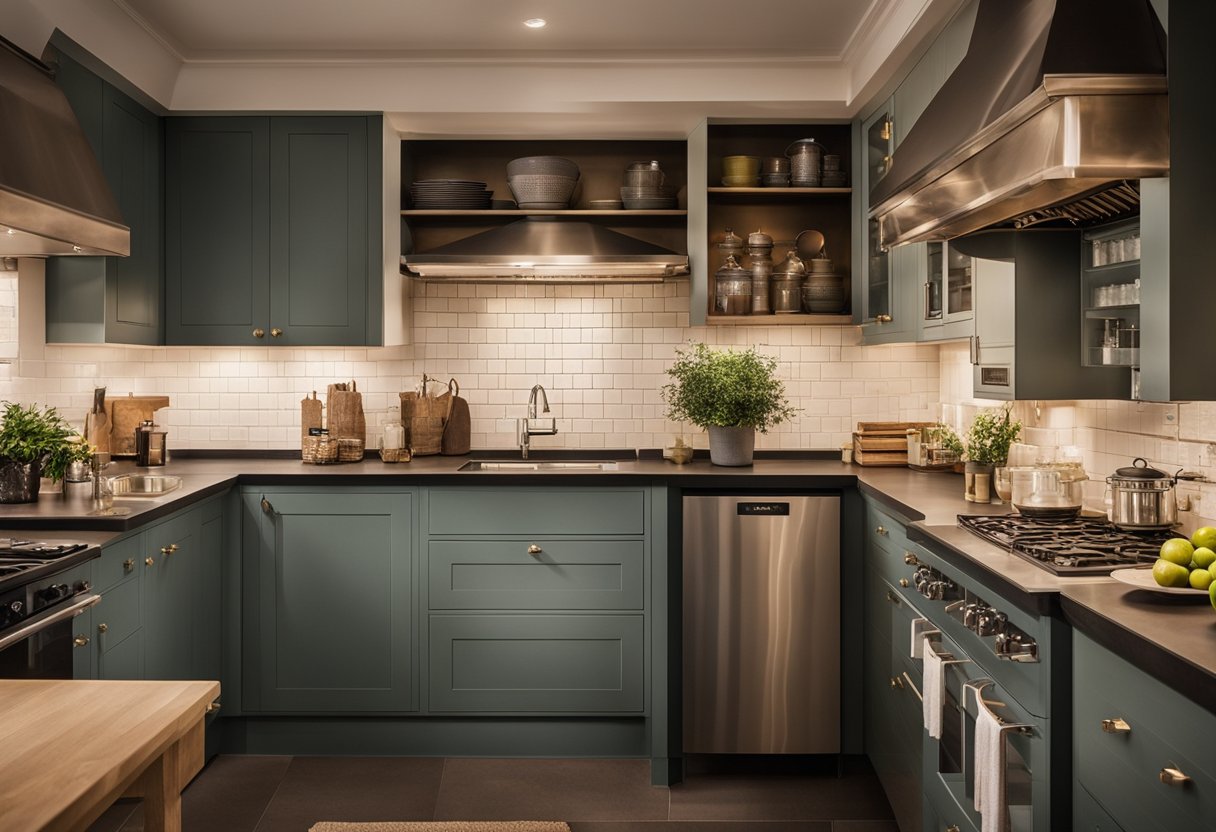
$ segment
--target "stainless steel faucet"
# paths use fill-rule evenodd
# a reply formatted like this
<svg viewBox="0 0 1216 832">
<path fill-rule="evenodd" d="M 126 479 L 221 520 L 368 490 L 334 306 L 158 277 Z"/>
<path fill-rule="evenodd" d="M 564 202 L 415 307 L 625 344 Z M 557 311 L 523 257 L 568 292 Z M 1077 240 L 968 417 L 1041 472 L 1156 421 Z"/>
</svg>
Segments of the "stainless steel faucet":
<svg viewBox="0 0 1216 832">
<path fill-rule="evenodd" d="M 545 390 L 542 385 L 536 383 L 531 390 L 528 402 L 527 415 L 524 419 L 519 419 L 519 441 L 522 458 L 527 460 L 530 443 L 530 437 L 534 435 L 556 435 L 558 432 L 555 418 L 549 418 L 547 427 L 536 426 L 532 422 L 539 422 L 537 411 L 537 399 L 539 395 L 542 406 L 542 413 L 550 413 L 550 408 Z"/>
</svg>

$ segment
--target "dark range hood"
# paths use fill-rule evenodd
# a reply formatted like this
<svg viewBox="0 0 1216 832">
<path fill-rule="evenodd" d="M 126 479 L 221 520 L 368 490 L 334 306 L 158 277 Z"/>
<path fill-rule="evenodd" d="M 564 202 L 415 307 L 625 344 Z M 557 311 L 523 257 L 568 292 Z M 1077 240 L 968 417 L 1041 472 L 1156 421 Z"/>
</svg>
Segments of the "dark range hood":
<svg viewBox="0 0 1216 832">
<path fill-rule="evenodd" d="M 130 234 L 95 156 L 67 100 L 45 65 L 0 37 L 0 256 L 95 255 L 130 255 Z"/>
<path fill-rule="evenodd" d="M 582 282 L 657 282 L 669 277 L 688 274 L 688 257 L 658 246 L 590 223 L 536 215 L 445 245 L 424 253 L 402 256 L 402 265 L 412 273 L 426 279 L 441 279 L 465 282 L 500 282 L 505 280 L 561 283 Z"/>
<path fill-rule="evenodd" d="M 1093 213 L 1113 215 L 1138 205 L 1138 190 L 1130 181 L 1169 174 L 1169 129 L 1164 32 L 1148 0 L 981 0 L 967 54 L 894 153 L 891 168 L 870 194 L 870 216 L 878 221 L 883 246 L 949 239 L 991 226 L 1026 227 L 1048 219 L 1082 220 Z"/>
</svg>

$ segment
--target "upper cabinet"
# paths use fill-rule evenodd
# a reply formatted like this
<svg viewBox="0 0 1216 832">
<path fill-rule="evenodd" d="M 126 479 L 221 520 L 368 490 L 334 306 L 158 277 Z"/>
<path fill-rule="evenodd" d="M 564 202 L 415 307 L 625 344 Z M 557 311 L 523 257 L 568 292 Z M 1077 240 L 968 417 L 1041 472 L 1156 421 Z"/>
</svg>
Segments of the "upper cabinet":
<svg viewBox="0 0 1216 832">
<path fill-rule="evenodd" d="M 359 345 L 378 342 L 382 306 L 381 117 L 196 117 L 168 119 L 166 138 L 166 343 L 195 345 Z"/>
<path fill-rule="evenodd" d="M 46 272 L 46 341 L 54 343 L 114 343 L 155 345 L 164 342 L 161 311 L 163 215 L 162 204 L 162 119 L 67 56 L 61 54 L 56 79 L 68 99 L 98 159 L 119 206 L 124 222 L 131 228 L 131 253 L 129 257 L 48 257 Z"/>
<path fill-rule="evenodd" d="M 732 325 L 840 324 L 849 322 L 850 282 L 853 278 L 852 169 L 854 130 L 847 123 L 752 123 L 720 122 L 710 119 L 689 136 L 689 208 L 688 243 L 692 261 L 691 324 Z M 773 314 L 778 298 L 760 260 L 760 279 L 755 278 L 756 259 L 747 247 L 747 235 L 758 230 L 773 238 L 770 269 L 776 270 L 803 231 L 819 232 L 823 237 L 822 251 L 811 252 L 804 236 L 801 248 L 807 274 L 802 302 L 785 313 Z M 729 256 L 721 246 L 728 229 L 743 240 L 743 254 L 736 258 L 751 279 L 752 301 L 749 314 L 728 314 L 716 300 L 715 274 Z M 727 157 L 753 157 L 757 168 L 754 176 L 727 170 Z M 767 179 L 768 165 L 781 164 L 775 160 L 787 162 L 783 174 Z M 818 259 L 822 271 L 812 279 L 812 259 Z M 762 303 L 755 303 L 757 290 L 769 293 Z M 800 146 L 810 151 L 799 159 Z M 813 138 L 815 145 L 799 141 Z"/>
</svg>

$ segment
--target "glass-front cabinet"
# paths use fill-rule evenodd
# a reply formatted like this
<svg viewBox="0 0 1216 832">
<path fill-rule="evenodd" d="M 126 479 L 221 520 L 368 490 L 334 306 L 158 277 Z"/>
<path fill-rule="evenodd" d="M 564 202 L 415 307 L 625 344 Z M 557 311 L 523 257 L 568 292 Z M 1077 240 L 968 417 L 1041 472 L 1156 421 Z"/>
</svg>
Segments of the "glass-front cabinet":
<svg viewBox="0 0 1216 832">
<path fill-rule="evenodd" d="M 894 313 L 893 292 L 895 281 L 895 266 L 890 252 L 881 245 L 878 222 L 869 218 L 870 194 L 874 187 L 886 174 L 890 168 L 895 141 L 893 98 L 889 100 L 862 123 L 861 137 L 860 192 L 860 219 L 866 229 L 863 257 L 865 273 L 855 300 L 855 321 L 863 326 L 864 336 L 867 342 L 900 332 L 909 331 L 908 322 L 897 320 Z"/>
<path fill-rule="evenodd" d="M 919 340 L 945 340 L 968 337 L 971 333 L 971 323 L 973 317 L 973 259 L 952 248 L 948 242 L 931 242 L 909 246 L 922 252 L 924 275 Z"/>
</svg>

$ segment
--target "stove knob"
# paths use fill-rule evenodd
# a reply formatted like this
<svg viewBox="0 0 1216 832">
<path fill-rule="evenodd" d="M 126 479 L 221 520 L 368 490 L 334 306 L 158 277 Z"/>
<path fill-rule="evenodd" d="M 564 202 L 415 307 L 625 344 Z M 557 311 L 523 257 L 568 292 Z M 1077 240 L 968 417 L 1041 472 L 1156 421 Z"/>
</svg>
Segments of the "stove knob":
<svg viewBox="0 0 1216 832">
<path fill-rule="evenodd" d="M 25 605 L 23 600 L 13 600 L 0 605 L 0 626 L 9 626 L 22 620 L 25 616 Z"/>
<path fill-rule="evenodd" d="M 36 593 L 36 597 L 41 601 L 48 605 L 65 598 L 71 595 L 71 588 L 66 584 L 54 584 L 44 588 Z"/>
</svg>

